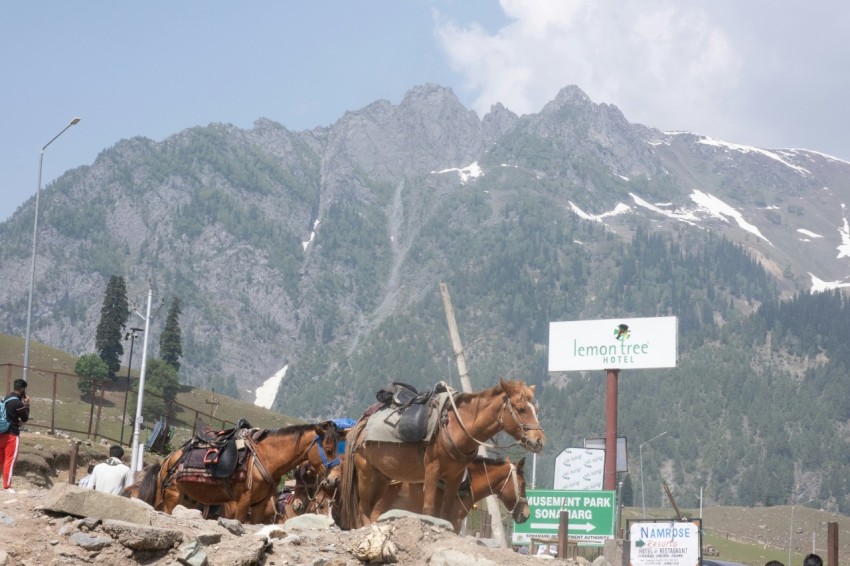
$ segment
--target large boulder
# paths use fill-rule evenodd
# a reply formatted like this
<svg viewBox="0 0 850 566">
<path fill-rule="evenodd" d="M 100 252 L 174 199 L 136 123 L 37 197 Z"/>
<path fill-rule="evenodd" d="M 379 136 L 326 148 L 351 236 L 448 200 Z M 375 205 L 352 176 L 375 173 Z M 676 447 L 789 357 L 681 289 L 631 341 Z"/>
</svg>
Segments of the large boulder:
<svg viewBox="0 0 850 566">
<path fill-rule="evenodd" d="M 44 504 L 39 508 L 46 511 L 82 517 L 96 518 L 102 520 L 118 520 L 143 525 L 151 525 L 152 517 L 155 513 L 151 506 L 140 500 L 95 491 L 68 484 L 61 483 L 54 486 L 46 495 Z"/>
</svg>

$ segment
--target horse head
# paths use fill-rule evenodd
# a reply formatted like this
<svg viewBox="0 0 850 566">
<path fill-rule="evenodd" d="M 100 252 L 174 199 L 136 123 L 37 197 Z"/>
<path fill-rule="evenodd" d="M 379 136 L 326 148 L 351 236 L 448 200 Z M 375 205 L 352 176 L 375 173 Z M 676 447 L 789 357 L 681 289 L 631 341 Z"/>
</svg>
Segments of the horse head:
<svg viewBox="0 0 850 566">
<path fill-rule="evenodd" d="M 308 460 L 313 467 L 322 477 L 322 486 L 334 488 L 339 482 L 341 477 L 340 460 L 338 454 L 339 430 L 331 420 L 315 425 L 316 438 L 308 454 Z M 312 455 L 315 451 L 316 456 Z"/>
<path fill-rule="evenodd" d="M 511 505 L 506 504 L 511 511 L 513 518 L 516 523 L 523 523 L 530 517 L 530 510 L 526 494 L 526 482 L 524 474 L 524 470 L 525 456 L 516 463 L 509 483 L 514 496 L 514 500 Z"/>
<path fill-rule="evenodd" d="M 503 429 L 514 438 L 528 450 L 535 453 L 541 452 L 546 442 L 545 434 L 538 420 L 537 407 L 534 398 L 535 385 L 529 386 L 522 381 L 500 379 L 500 384 L 505 395 L 503 411 L 499 418 Z M 504 414 L 505 408 L 509 414 L 506 418 Z"/>
</svg>

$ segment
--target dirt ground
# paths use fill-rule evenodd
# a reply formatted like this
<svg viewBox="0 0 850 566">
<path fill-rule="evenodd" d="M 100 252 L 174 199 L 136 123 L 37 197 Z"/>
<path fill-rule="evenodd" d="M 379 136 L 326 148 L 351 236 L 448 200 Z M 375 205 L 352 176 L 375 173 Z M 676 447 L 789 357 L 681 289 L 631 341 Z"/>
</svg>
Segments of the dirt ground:
<svg viewBox="0 0 850 566">
<path fill-rule="evenodd" d="M 87 551 L 74 544 L 62 530 L 68 519 L 38 510 L 52 485 L 68 482 L 72 448 L 71 439 L 24 432 L 14 479 L 14 494 L 0 490 L 0 566 L 89 563 L 160 564 L 176 563 L 174 552 L 165 556 L 132 552 L 116 543 L 97 551 Z M 826 558 L 827 523 L 839 523 L 839 556 L 850 556 L 850 521 L 847 517 L 802 506 L 794 507 L 793 532 L 790 528 L 791 507 L 785 505 L 766 508 L 712 507 L 703 510 L 704 527 L 710 532 L 742 542 L 778 549 L 788 549 L 789 534 L 793 535 L 793 551 L 803 554 L 811 550 L 813 539 L 818 552 Z M 537 559 L 522 556 L 508 549 L 485 548 L 469 538 L 463 538 L 414 519 L 403 519 L 394 522 L 396 529 L 391 539 L 398 547 L 398 564 L 427 565 L 436 547 L 478 557 L 473 562 L 488 560 L 495 565 L 539 563 Z M 275 539 L 263 563 L 278 566 L 305 564 L 328 566 L 356 565 L 361 563 L 349 552 L 368 535 L 368 530 L 342 531 L 334 527 L 328 531 L 309 531 L 288 542 Z M 78 448 L 78 478 L 85 474 L 87 465 L 105 460 L 108 447 L 93 443 L 81 443 Z M 653 518 L 671 517 L 672 510 L 652 510 Z M 624 518 L 636 518 L 640 509 L 625 509 Z M 259 527 L 246 526 L 249 535 Z M 720 560 L 735 560 L 721 555 Z M 211 559 L 211 564 L 239 562 L 216 562 Z"/>
<path fill-rule="evenodd" d="M 70 539 L 72 519 L 39 510 L 51 486 L 68 482 L 71 440 L 24 432 L 12 492 L 0 491 L 0 566 L 89 563 L 118 564 L 176 564 L 177 554 L 133 552 L 115 542 L 97 550 L 85 550 Z M 458 536 L 412 517 L 393 521 L 394 531 L 390 538 L 397 548 L 398 563 L 408 565 L 433 564 L 431 558 L 437 548 L 444 548 L 456 559 L 444 564 L 456 564 L 458 556 L 465 556 L 465 562 L 487 562 L 496 566 L 535 563 L 539 560 L 519 555 L 509 549 L 497 549 L 481 546 L 474 539 Z M 284 566 L 300 564 L 328 566 L 358 565 L 362 563 L 350 552 L 369 535 L 369 528 L 346 532 L 333 527 L 329 530 L 305 531 L 288 540 L 272 539 L 272 546 L 265 554 L 262 564 Z M 87 464 L 101 461 L 109 447 L 96 445 L 79 447 L 77 479 L 84 475 Z M 211 555 L 209 564 L 243 564 L 238 557 L 228 556 L 215 561 Z M 247 537 L 262 527 L 245 525 Z"/>
</svg>

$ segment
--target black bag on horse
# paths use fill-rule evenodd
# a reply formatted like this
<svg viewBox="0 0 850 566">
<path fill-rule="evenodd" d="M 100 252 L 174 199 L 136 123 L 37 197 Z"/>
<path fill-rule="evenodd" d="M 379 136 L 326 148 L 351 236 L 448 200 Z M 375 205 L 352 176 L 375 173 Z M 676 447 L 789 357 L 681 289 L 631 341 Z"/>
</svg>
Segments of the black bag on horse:
<svg viewBox="0 0 850 566">
<path fill-rule="evenodd" d="M 378 391 L 375 398 L 386 406 L 394 407 L 399 417 L 396 429 L 400 439 L 405 442 L 420 442 L 426 438 L 430 413 L 430 406 L 429 402 L 433 393 L 432 391 L 418 392 L 413 386 L 399 382 L 392 382 L 389 387 Z"/>
</svg>

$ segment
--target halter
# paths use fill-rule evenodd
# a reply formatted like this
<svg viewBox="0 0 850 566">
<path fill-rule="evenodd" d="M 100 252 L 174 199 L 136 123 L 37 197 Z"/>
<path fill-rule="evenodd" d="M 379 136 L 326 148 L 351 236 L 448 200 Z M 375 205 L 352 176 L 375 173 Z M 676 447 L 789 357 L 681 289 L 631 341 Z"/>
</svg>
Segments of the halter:
<svg viewBox="0 0 850 566">
<path fill-rule="evenodd" d="M 453 395 L 449 395 L 450 403 L 461 428 L 468 437 L 479 445 L 484 447 L 498 450 L 515 446 L 519 444 L 530 450 L 529 441 L 526 433 L 530 430 L 543 430 L 539 423 L 535 425 L 526 424 L 521 421 L 515 410 L 510 402 L 510 397 L 506 396 L 502 405 L 499 415 L 498 421 L 499 427 L 496 433 L 504 430 L 504 412 L 507 407 L 516 424 L 522 429 L 522 436 L 519 440 L 507 445 L 500 445 L 480 441 L 474 438 L 464 424 L 459 411 L 455 403 Z M 458 448 L 448 433 L 448 420 L 444 418 L 441 421 L 443 433 L 448 442 L 450 455 L 456 460 L 460 457 L 469 457 L 476 453 L 477 449 L 469 453 L 465 453 Z"/>
<path fill-rule="evenodd" d="M 322 463 L 326 469 L 326 474 L 327 476 L 327 471 L 340 464 L 341 463 L 340 459 L 338 455 L 333 461 L 329 461 L 325 451 L 322 445 L 324 439 L 324 435 L 317 435 L 311 444 L 317 444 L 320 457 Z"/>
<path fill-rule="evenodd" d="M 513 463 L 509 463 L 509 472 L 505 479 L 502 483 L 497 492 L 493 490 L 492 484 L 490 480 L 486 462 L 482 462 L 484 469 L 490 494 L 497 497 L 502 494 L 509 480 L 512 480 L 515 497 L 515 503 L 508 513 L 512 516 L 519 504 L 527 503 L 527 497 L 520 497 L 518 474 L 516 467 Z M 472 497 L 473 504 L 477 500 L 470 482 L 470 493 Z M 463 507 L 462 499 L 458 493 L 458 498 Z M 464 506 L 464 509 L 468 515 L 470 510 Z"/>
</svg>

